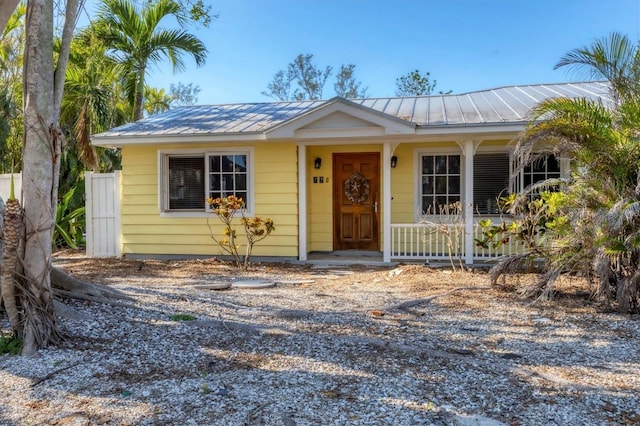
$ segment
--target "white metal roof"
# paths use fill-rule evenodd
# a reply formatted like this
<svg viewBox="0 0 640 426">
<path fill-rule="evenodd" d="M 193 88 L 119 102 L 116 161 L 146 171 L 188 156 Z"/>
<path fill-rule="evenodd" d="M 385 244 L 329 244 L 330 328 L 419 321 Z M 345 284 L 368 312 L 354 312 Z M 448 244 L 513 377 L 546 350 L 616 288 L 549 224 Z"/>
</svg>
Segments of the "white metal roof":
<svg viewBox="0 0 640 426">
<path fill-rule="evenodd" d="M 413 124 L 419 128 L 447 126 L 476 126 L 486 124 L 526 123 L 531 109 L 542 100 L 554 97 L 561 97 L 601 99 L 606 103 L 610 102 L 609 86 L 605 81 L 514 86 L 457 94 L 405 97 L 355 99 L 349 101 L 337 98 L 326 101 L 304 101 L 188 106 L 176 108 L 93 136 L 94 142 L 115 143 L 121 138 L 151 137 L 210 136 L 263 134 L 288 122 L 337 101 L 346 103 Z"/>
</svg>

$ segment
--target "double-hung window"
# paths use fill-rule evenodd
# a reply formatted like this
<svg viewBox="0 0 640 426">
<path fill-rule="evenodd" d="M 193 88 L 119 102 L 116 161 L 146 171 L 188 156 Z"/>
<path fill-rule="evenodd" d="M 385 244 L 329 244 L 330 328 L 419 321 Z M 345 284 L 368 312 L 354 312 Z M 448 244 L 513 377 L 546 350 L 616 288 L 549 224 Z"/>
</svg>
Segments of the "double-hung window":
<svg viewBox="0 0 640 426">
<path fill-rule="evenodd" d="M 525 167 L 523 171 L 523 178 L 524 188 L 531 184 L 554 178 L 560 178 L 560 165 L 555 156 L 549 155 L 537 159 Z"/>
<path fill-rule="evenodd" d="M 554 155 L 550 154 L 541 156 L 530 163 L 523 167 L 519 167 L 522 161 L 518 158 L 512 158 L 512 174 L 511 191 L 515 193 L 521 192 L 530 185 L 550 179 L 556 179 L 562 176 L 560 163 Z M 530 195 L 535 197 L 535 194 Z"/>
<path fill-rule="evenodd" d="M 166 213 L 181 212 L 206 212 L 209 207 L 206 203 L 207 198 L 227 197 L 232 194 L 244 200 L 247 210 L 251 211 L 253 188 L 251 188 L 251 157 L 250 152 L 219 152 L 184 154 L 161 154 L 162 163 L 161 198 L 161 211 Z"/>
<path fill-rule="evenodd" d="M 421 155 L 421 208 L 422 214 L 439 214 L 448 210 L 447 206 L 461 200 L 461 155 Z"/>
<path fill-rule="evenodd" d="M 215 199 L 221 197 L 225 197 L 232 195 L 243 199 L 247 205 L 250 201 L 248 197 L 248 171 L 247 162 L 248 158 L 247 154 L 207 154 L 208 167 L 207 172 L 209 185 L 207 189 L 208 197 Z"/>
</svg>

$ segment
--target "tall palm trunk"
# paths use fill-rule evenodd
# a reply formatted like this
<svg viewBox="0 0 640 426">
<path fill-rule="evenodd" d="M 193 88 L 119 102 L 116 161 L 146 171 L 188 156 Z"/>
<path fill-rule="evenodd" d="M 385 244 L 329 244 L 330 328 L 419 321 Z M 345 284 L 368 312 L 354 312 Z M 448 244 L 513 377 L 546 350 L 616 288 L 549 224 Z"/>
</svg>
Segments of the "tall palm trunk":
<svg viewBox="0 0 640 426">
<path fill-rule="evenodd" d="M 146 67 L 142 66 L 138 72 L 137 79 L 135 87 L 133 120 L 136 121 L 141 119 L 142 115 L 144 100 L 145 77 Z"/>
</svg>

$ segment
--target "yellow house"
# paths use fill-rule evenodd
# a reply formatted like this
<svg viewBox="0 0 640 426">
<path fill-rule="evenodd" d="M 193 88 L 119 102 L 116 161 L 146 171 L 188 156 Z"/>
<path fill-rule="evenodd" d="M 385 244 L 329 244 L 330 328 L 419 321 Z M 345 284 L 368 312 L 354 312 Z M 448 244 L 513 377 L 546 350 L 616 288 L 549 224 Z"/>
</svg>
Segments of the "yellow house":
<svg viewBox="0 0 640 426">
<path fill-rule="evenodd" d="M 306 261 L 316 253 L 350 253 L 379 256 L 384 262 L 403 259 L 437 259 L 455 255 L 468 264 L 501 254 L 480 250 L 474 242 L 478 219 L 497 215 L 497 197 L 540 179 L 561 175 L 563 166 L 552 158 L 519 171 L 516 177 L 508 145 L 524 128 L 533 105 L 549 97 L 583 97 L 608 99 L 608 86 L 602 81 L 505 87 L 470 93 L 402 98 L 342 99 L 181 107 L 92 136 L 93 145 L 122 148 L 120 252 L 130 257 L 222 254 L 210 238 L 206 222 L 216 223 L 204 200 L 233 194 L 246 200 L 246 215 L 273 219 L 277 230 L 254 248 L 254 257 Z"/>
</svg>

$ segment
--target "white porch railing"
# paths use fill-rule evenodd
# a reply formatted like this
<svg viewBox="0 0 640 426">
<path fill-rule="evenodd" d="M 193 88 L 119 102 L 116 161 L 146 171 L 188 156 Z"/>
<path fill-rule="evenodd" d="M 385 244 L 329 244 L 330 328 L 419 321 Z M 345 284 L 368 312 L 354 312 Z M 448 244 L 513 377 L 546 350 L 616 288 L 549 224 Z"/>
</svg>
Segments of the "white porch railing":
<svg viewBox="0 0 640 426">
<path fill-rule="evenodd" d="M 465 249 L 465 224 L 451 224 L 420 223 L 416 224 L 391 224 L 391 260 L 447 260 L 451 258 L 464 260 L 466 256 Z M 504 244 L 497 248 L 483 248 L 473 244 L 473 261 L 491 260 L 502 256 L 514 254 L 522 250 L 522 244 L 512 240 L 508 244 Z M 475 221 L 472 239 L 482 239 L 482 228 Z"/>
</svg>

